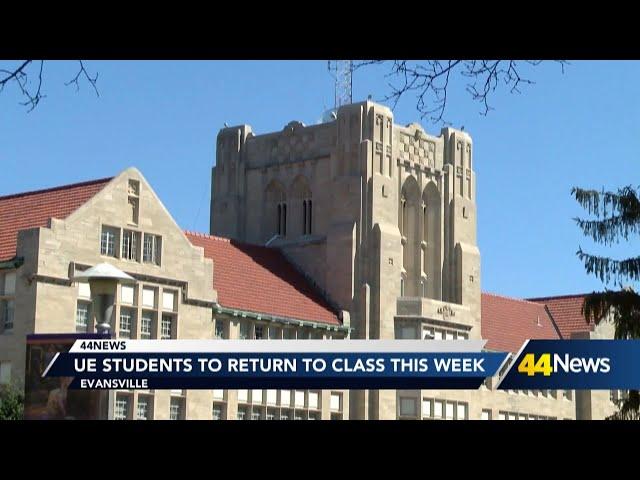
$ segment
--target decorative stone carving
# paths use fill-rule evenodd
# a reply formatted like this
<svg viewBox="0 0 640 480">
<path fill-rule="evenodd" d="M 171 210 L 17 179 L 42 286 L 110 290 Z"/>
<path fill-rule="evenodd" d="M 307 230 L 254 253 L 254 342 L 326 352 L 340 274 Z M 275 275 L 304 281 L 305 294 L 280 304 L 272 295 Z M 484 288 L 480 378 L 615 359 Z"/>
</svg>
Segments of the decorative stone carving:
<svg viewBox="0 0 640 480">
<path fill-rule="evenodd" d="M 444 320 L 445 320 L 451 317 L 455 317 L 455 312 L 450 306 L 446 305 L 445 306 L 439 307 L 437 311 L 438 313 L 442 315 Z"/>
</svg>

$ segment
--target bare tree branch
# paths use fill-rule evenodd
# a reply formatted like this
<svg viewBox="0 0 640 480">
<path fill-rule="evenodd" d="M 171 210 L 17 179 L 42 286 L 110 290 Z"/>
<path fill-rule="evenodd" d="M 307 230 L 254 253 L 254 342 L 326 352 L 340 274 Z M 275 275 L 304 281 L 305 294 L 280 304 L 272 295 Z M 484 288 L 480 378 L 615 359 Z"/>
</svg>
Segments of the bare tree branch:
<svg viewBox="0 0 640 480">
<path fill-rule="evenodd" d="M 6 74 L 6 77 L 0 79 L 0 92 L 4 87 L 8 83 L 13 79 L 20 76 L 24 70 L 33 60 L 27 60 L 16 69 L 12 71 L 8 70 L 0 70 L 0 73 Z"/>
<path fill-rule="evenodd" d="M 537 60 L 522 61 L 510 60 L 428 60 L 412 62 L 404 60 L 394 60 L 389 72 L 384 77 L 394 80 L 388 83 L 390 93 L 383 97 L 382 101 L 390 101 L 394 110 L 402 97 L 409 92 L 416 92 L 416 107 L 422 118 L 429 117 L 434 123 L 442 122 L 446 108 L 451 79 L 457 74 L 469 80 L 465 88 L 474 100 L 482 105 L 481 115 L 487 115 L 492 108 L 489 102 L 491 95 L 502 85 L 509 89 L 510 93 L 520 93 L 520 86 L 534 84 L 532 80 L 524 77 L 521 72 L 522 65 L 537 66 L 543 61 Z M 354 70 L 374 65 L 380 65 L 388 61 L 374 60 L 354 61 Z M 561 66 L 563 74 L 566 61 L 557 61 Z"/>
<path fill-rule="evenodd" d="M 21 64 L 14 68 L 8 68 L 0 69 L 0 93 L 3 92 L 7 85 L 16 85 L 24 101 L 20 102 L 21 105 L 28 107 L 28 112 L 33 111 L 42 99 L 46 97 L 42 92 L 43 82 L 44 60 L 25 60 Z M 79 69 L 74 77 L 64 85 L 76 84 L 76 91 L 79 91 L 79 84 L 81 79 L 86 80 L 92 87 L 99 97 L 99 93 L 96 85 L 98 77 L 98 72 L 92 77 L 87 70 L 82 60 L 79 60 Z M 38 70 L 34 73 L 29 67 L 39 61 Z M 36 78 L 35 82 L 30 82 L 30 75 Z"/>
<path fill-rule="evenodd" d="M 96 83 L 98 78 L 98 73 L 96 73 L 94 77 L 91 77 L 85 68 L 83 61 L 79 60 L 80 69 L 77 73 L 74 78 L 64 84 L 67 86 L 74 84 L 76 85 L 76 92 L 80 91 L 79 90 L 79 79 L 82 75 L 86 79 L 93 88 L 97 96 L 99 97 L 99 93 L 96 87 Z"/>
</svg>

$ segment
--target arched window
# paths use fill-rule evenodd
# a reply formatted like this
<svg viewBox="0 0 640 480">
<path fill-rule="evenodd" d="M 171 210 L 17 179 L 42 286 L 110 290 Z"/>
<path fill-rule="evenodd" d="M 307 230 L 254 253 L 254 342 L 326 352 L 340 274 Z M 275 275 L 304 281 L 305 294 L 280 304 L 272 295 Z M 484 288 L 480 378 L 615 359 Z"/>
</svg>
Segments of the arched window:
<svg viewBox="0 0 640 480">
<path fill-rule="evenodd" d="M 306 228 L 307 226 L 307 201 L 305 200 L 303 200 L 303 234 L 307 234 Z"/>
<path fill-rule="evenodd" d="M 312 194 L 308 182 L 304 176 L 300 175 L 296 177 L 291 186 L 290 195 L 293 200 L 292 207 L 292 229 L 293 235 L 308 235 L 312 233 L 313 226 L 312 207 Z"/>
<path fill-rule="evenodd" d="M 274 180 L 270 182 L 265 192 L 265 214 L 263 218 L 263 229 L 265 241 L 276 235 L 286 236 L 287 228 L 287 203 L 285 190 L 280 183 Z"/>
<path fill-rule="evenodd" d="M 279 233 L 283 236 L 286 236 L 287 232 L 287 207 L 286 203 L 282 203 L 282 219 L 280 231 Z"/>
<path fill-rule="evenodd" d="M 441 299 L 442 257 L 441 233 L 442 229 L 441 222 L 441 197 L 437 186 L 433 181 L 429 181 L 422 195 L 423 209 L 422 215 L 423 229 L 422 235 L 423 247 L 423 262 L 422 269 L 425 274 L 428 281 L 426 285 L 426 294 L 422 294 L 428 298 Z"/>
<path fill-rule="evenodd" d="M 303 234 L 308 235 L 312 233 L 312 199 L 303 200 Z"/>
<path fill-rule="evenodd" d="M 400 230 L 401 236 L 405 236 L 405 230 L 407 222 L 407 218 L 406 201 L 404 194 L 401 198 L 401 202 L 400 223 Z"/>
<path fill-rule="evenodd" d="M 422 212 L 420 188 L 414 176 L 408 176 L 404 182 L 401 192 L 400 219 L 399 219 L 402 241 L 403 262 L 402 267 L 406 273 L 404 289 L 406 296 L 421 296 L 420 282 L 421 272 L 421 252 L 420 245 L 422 233 L 420 226 Z"/>
</svg>

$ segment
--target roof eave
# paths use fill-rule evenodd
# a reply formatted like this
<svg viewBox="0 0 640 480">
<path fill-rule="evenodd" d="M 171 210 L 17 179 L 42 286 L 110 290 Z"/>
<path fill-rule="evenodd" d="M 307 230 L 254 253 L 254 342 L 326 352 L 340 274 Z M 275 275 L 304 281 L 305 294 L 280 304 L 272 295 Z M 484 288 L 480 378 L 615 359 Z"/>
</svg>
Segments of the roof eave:
<svg viewBox="0 0 640 480">
<path fill-rule="evenodd" d="M 2 261 L 0 261 L 0 270 L 11 270 L 16 269 L 23 265 L 24 261 L 24 257 L 18 257 L 16 256 L 11 259 Z"/>
<path fill-rule="evenodd" d="M 343 325 L 337 325 L 326 323 L 286 317 L 270 314 L 259 313 L 236 308 L 230 308 L 217 304 L 214 308 L 214 312 L 227 314 L 244 318 L 248 317 L 258 320 L 269 320 L 286 325 L 305 327 L 310 327 L 318 329 L 323 329 L 329 331 L 339 331 L 348 333 L 353 329 Z"/>
</svg>

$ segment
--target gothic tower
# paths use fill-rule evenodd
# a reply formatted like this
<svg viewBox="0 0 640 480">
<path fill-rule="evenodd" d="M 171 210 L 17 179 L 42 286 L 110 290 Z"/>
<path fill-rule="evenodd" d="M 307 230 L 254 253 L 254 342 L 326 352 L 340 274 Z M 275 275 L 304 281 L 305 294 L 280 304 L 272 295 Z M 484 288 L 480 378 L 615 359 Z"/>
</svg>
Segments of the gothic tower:
<svg viewBox="0 0 640 480">
<path fill-rule="evenodd" d="M 397 125 L 389 108 L 368 101 L 340 107 L 334 120 L 311 126 L 292 121 L 282 131 L 255 136 L 247 125 L 222 129 L 217 140 L 216 165 L 213 169 L 211 216 L 211 233 L 278 248 L 323 291 L 336 308 L 349 312 L 353 338 L 380 339 L 405 338 L 480 338 L 480 259 L 476 235 L 475 175 L 473 171 L 473 145 L 469 134 L 446 127 L 437 137 L 427 134 L 419 124 Z M 387 390 L 351 392 L 351 418 L 396 418 L 398 393 Z"/>
</svg>

